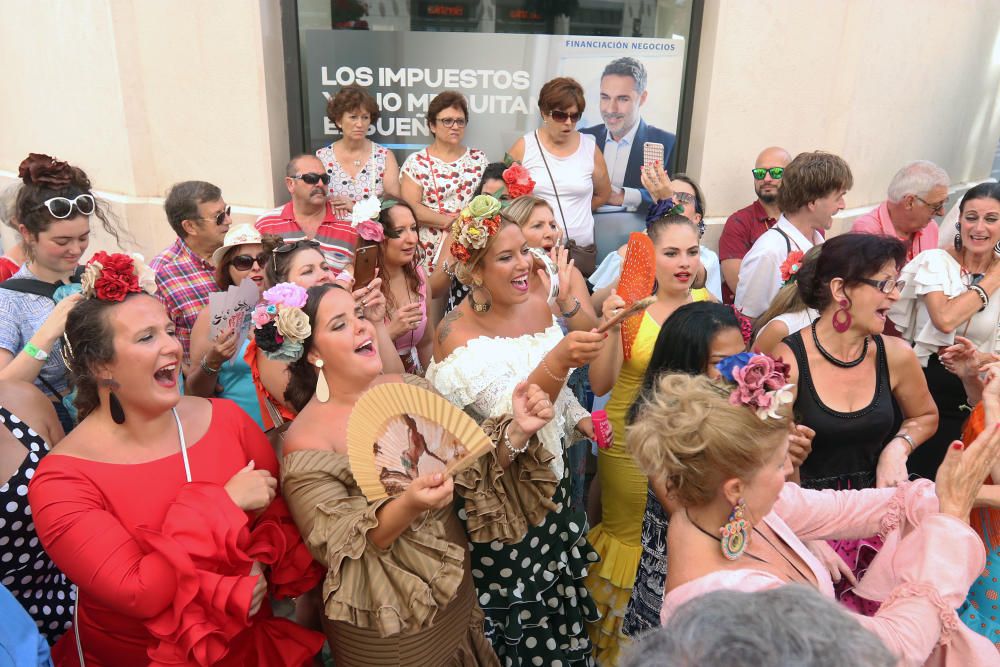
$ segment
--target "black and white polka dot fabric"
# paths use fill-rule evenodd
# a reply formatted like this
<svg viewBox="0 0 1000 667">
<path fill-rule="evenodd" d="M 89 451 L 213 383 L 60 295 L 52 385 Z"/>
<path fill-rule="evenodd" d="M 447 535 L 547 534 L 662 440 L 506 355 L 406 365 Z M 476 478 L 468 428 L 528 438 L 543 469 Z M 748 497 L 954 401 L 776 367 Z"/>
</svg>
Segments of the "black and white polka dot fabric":
<svg viewBox="0 0 1000 667">
<path fill-rule="evenodd" d="M 5 408 L 0 407 L 0 421 L 28 451 L 21 465 L 0 489 L 0 581 L 20 603 L 35 622 L 41 634 L 52 644 L 71 626 L 75 592 L 69 582 L 50 560 L 42 547 L 36 534 L 27 495 L 29 483 L 41 459 L 49 450 L 49 446 L 38 434 Z"/>
</svg>

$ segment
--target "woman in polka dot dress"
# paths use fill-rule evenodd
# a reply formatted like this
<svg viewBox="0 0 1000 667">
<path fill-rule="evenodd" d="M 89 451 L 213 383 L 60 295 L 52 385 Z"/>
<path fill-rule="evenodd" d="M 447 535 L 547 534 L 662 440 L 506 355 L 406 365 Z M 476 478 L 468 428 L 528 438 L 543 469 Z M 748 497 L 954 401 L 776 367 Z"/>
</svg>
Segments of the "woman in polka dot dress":
<svg viewBox="0 0 1000 667">
<path fill-rule="evenodd" d="M 426 273 L 431 274 L 438 247 L 453 221 L 474 195 L 489 160 L 482 150 L 466 148 L 462 143 L 468 119 L 468 108 L 466 100 L 459 92 L 445 91 L 436 96 L 428 105 L 427 118 L 429 128 L 434 137 L 434 142 L 424 150 L 413 153 L 404 161 L 401 172 L 401 195 L 416 212 L 419 229 L 419 245 L 423 256 L 422 265 Z"/>
<path fill-rule="evenodd" d="M 331 179 L 328 188 L 328 197 L 339 219 L 349 219 L 354 203 L 371 198 L 382 198 L 385 192 L 398 197 L 399 190 L 399 169 L 395 156 L 385 147 L 366 138 L 367 134 L 379 117 L 379 109 L 374 99 L 357 84 L 343 87 L 327 104 L 327 118 L 342 132 L 342 138 L 316 151 L 316 156 L 322 163 Z"/>
<path fill-rule="evenodd" d="M 64 435 L 54 410 L 41 392 L 28 383 L 6 382 L 0 385 L 0 422 L 6 429 L 0 429 L 0 476 L 4 481 L 0 489 L 0 564 L 0 582 L 18 601 L 35 622 L 40 632 L 51 644 L 72 624 L 72 613 L 75 595 L 70 583 L 51 561 L 43 549 L 36 534 L 27 496 L 27 488 L 40 460 Z"/>
</svg>

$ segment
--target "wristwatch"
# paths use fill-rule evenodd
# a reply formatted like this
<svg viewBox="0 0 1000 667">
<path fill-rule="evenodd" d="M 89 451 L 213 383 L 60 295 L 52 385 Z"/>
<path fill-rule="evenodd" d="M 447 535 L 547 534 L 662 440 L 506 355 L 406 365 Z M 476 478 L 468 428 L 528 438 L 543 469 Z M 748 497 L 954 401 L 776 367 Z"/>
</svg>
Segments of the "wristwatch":
<svg viewBox="0 0 1000 667">
<path fill-rule="evenodd" d="M 50 357 L 49 353 L 41 349 L 29 342 L 24 347 L 22 351 L 32 358 L 41 361 L 45 361 Z"/>
</svg>

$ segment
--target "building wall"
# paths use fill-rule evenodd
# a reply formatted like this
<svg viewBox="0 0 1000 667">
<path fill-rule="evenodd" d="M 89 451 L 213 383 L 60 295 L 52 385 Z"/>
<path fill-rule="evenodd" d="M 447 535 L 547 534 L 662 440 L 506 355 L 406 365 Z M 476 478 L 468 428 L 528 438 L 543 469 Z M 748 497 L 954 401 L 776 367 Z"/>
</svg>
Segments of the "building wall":
<svg viewBox="0 0 1000 667">
<path fill-rule="evenodd" d="M 826 0 L 769 0 L 765 2 L 706 0 L 696 88 L 688 171 L 707 193 L 709 217 L 722 218 L 754 200 L 750 169 L 759 151 L 768 145 L 783 145 L 793 154 L 811 149 L 838 153 L 851 164 L 855 185 L 846 198 L 849 208 L 868 208 L 884 198 L 889 179 L 904 162 L 927 158 L 947 169 L 954 186 L 988 177 L 1000 133 L 1000 3 L 978 0 L 940 3 L 933 0 L 830 1 Z"/>
<path fill-rule="evenodd" d="M 162 215 L 162 198 L 172 183 L 196 178 L 218 184 L 241 222 L 285 199 L 282 171 L 289 154 L 279 0 L 173 0 L 169 2 L 133 2 L 129 0 L 54 0 L 42 3 L 0 2 L 0 62 L 5 63 L 0 121 L 0 183 L 12 180 L 21 159 L 30 151 L 49 153 L 83 167 L 114 207 L 134 239 L 132 246 L 151 257 L 173 237 Z M 856 183 L 847 200 L 854 214 L 882 200 L 889 178 L 903 162 L 920 158 L 934 160 L 949 170 L 955 187 L 988 177 L 1000 130 L 1000 4 L 989 0 L 895 0 L 830 2 L 826 0 L 706 0 L 688 171 L 700 182 L 708 197 L 709 245 L 713 245 L 725 216 L 754 198 L 749 168 L 761 147 L 778 143 L 793 152 L 823 148 L 843 155 L 852 166 Z M 662 16 L 678 12 L 673 3 L 658 1 Z M 95 235 L 94 249 L 112 245 L 104 235 Z M 303 0 L 303 6 L 321 10 L 320 0 Z M 649 8 L 649 3 L 628 2 L 630 7 Z"/>
</svg>

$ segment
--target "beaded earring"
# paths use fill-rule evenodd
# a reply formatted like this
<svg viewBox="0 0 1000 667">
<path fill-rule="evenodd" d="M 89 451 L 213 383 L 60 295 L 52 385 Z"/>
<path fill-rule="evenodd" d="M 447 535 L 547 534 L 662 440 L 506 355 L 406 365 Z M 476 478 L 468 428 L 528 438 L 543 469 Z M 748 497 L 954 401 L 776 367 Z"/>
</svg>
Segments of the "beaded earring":
<svg viewBox="0 0 1000 667">
<path fill-rule="evenodd" d="M 734 507 L 726 523 L 721 527 L 721 547 L 723 555 L 729 560 L 736 560 L 742 556 L 749 542 L 749 523 L 744 517 L 746 505 L 742 497 Z"/>
</svg>

